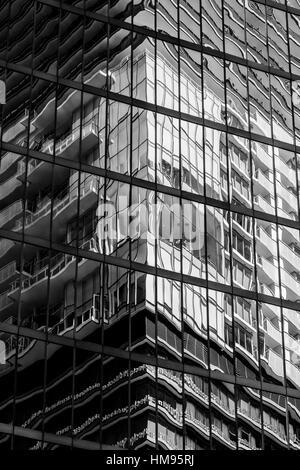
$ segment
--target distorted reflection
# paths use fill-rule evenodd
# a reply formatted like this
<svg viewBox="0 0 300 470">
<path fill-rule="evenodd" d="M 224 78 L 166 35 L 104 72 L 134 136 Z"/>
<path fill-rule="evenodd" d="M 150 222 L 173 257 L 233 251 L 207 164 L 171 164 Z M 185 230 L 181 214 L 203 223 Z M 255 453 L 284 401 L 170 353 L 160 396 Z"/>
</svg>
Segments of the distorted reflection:
<svg viewBox="0 0 300 470">
<path fill-rule="evenodd" d="M 10 32 L 5 42 L 7 69 L 0 72 L 0 91 L 2 140 L 0 174 L 0 227 L 7 238 L 0 239 L 0 395 L 1 423 L 19 429 L 15 448 L 55 449 L 61 435 L 84 441 L 88 449 L 101 444 L 124 448 L 155 448 L 172 450 L 300 448 L 300 308 L 299 156 L 300 128 L 300 103 L 299 76 L 299 36 L 300 1 L 287 1 L 299 14 L 257 2 L 209 0 L 205 1 L 119 2 L 86 2 L 85 10 L 104 15 L 101 20 L 84 20 L 77 2 L 77 14 L 44 4 L 21 19 L 15 18 L 16 39 Z M 43 72 L 37 75 L 22 74 L 11 62 Z M 1 433 L 0 446 L 10 448 L 10 434 Z M 42 42 L 40 24 L 48 23 Z M 30 60 L 32 37 L 37 45 Z M 109 24 L 105 14 L 119 21 Z M 154 366 L 154 358 L 168 361 Z M 242 379 L 242 385 L 235 384 L 235 374 Z M 130 362 L 128 353 L 139 353 Z M 19 32 L 29 30 L 27 40 Z M 3 19 L 10 15 L 3 7 Z"/>
</svg>

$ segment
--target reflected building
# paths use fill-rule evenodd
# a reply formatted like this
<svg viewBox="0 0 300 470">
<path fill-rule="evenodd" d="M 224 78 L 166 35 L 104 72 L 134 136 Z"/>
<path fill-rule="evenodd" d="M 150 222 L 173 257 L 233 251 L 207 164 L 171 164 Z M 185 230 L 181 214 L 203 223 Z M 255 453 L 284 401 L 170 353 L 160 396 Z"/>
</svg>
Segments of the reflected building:
<svg viewBox="0 0 300 470">
<path fill-rule="evenodd" d="M 4 449 L 111 448 L 187 450 L 216 449 L 300 449 L 300 275 L 299 168 L 300 161 L 299 40 L 300 3 L 296 0 L 265 4 L 247 0 L 106 1 L 100 8 L 97 1 L 39 2 L 12 0 L 3 3 L 1 18 L 2 43 L 0 69 L 5 96 L 1 110 L 0 231 L 0 444 Z"/>
</svg>

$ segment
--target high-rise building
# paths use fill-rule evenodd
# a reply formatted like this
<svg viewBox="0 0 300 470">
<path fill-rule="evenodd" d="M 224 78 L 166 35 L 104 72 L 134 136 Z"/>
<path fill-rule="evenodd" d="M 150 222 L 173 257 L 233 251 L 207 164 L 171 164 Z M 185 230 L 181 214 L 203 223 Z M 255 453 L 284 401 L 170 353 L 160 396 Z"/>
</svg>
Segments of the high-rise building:
<svg viewBox="0 0 300 470">
<path fill-rule="evenodd" d="M 0 103 L 1 109 L 0 218 L 0 447 L 6 449 L 110 448 L 187 450 L 214 449 L 300 449 L 300 75 L 300 1 L 196 0 L 2 0 L 0 10 Z"/>
</svg>

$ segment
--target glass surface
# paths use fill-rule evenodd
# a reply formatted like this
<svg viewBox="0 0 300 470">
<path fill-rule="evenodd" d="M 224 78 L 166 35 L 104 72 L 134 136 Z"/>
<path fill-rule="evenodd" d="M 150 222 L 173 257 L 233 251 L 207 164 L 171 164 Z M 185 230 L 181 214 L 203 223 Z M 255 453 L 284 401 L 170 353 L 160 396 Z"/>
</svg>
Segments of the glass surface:
<svg viewBox="0 0 300 470">
<path fill-rule="evenodd" d="M 300 449 L 299 413 L 300 371 L 300 262 L 299 210 L 300 160 L 299 1 L 258 2 L 219 0 L 118 1 L 70 0 L 59 6 L 17 1 L 0 4 L 0 230 L 0 446 L 4 449 L 112 448 L 175 450 L 226 449 Z"/>
</svg>

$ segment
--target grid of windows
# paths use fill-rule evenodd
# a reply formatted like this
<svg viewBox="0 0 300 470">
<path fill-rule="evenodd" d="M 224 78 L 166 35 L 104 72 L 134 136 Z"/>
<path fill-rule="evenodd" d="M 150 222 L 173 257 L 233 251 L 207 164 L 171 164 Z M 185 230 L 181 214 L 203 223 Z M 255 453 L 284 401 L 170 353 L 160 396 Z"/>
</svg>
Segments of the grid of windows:
<svg viewBox="0 0 300 470">
<path fill-rule="evenodd" d="M 300 90 L 299 0 L 264 1 L 228 0 L 153 0 L 149 2 L 80 0 L 5 0 L 0 7 L 0 99 L 1 107 L 0 222 L 0 446 L 4 449 L 108 448 L 153 449 L 300 449 Z"/>
</svg>

